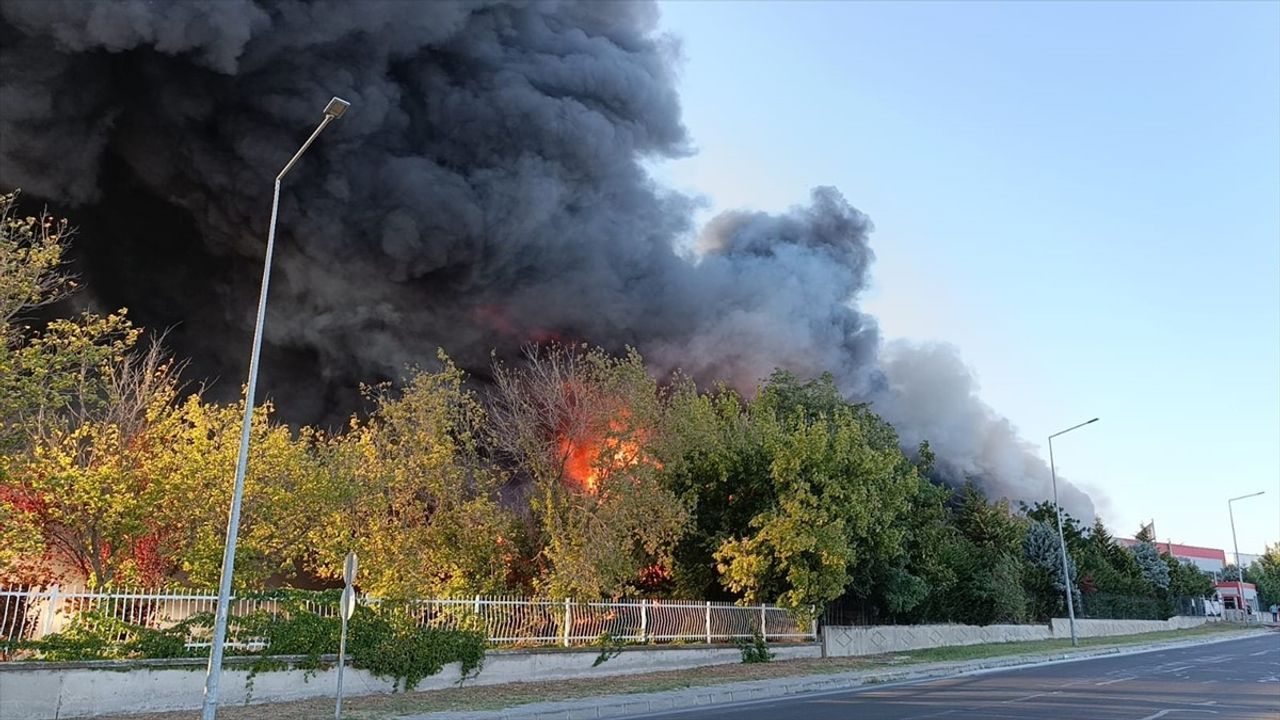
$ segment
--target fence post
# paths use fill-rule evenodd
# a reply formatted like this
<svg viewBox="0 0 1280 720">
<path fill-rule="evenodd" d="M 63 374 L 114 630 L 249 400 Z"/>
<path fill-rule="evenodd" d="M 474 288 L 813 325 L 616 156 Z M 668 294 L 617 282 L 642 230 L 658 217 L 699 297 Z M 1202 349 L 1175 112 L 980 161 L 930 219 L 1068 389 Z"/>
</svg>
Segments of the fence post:
<svg viewBox="0 0 1280 720">
<path fill-rule="evenodd" d="M 641 643 L 648 643 L 648 628 L 647 605 L 647 601 L 644 599 L 640 599 L 640 639 Z"/>
<path fill-rule="evenodd" d="M 570 629 L 572 621 L 571 605 L 572 601 L 567 598 L 565 600 L 563 639 L 563 646 L 567 648 L 570 646 Z"/>
<path fill-rule="evenodd" d="M 49 588 L 49 596 L 42 636 L 46 636 L 52 634 L 54 621 L 56 613 L 59 590 L 59 585 L 55 584 Z"/>
<path fill-rule="evenodd" d="M 711 602 L 707 601 L 705 605 L 706 609 L 705 620 L 705 633 L 706 643 L 711 645 L 712 641 L 711 618 Z"/>
<path fill-rule="evenodd" d="M 763 639 L 767 642 L 767 630 L 766 607 L 763 603 L 760 608 L 760 633 Z"/>
</svg>

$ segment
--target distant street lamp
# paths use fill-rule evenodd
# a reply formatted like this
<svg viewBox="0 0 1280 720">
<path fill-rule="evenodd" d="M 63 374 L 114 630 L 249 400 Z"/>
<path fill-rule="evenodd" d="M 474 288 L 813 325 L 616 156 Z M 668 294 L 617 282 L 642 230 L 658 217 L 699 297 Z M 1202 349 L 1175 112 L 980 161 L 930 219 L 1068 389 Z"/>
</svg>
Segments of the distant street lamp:
<svg viewBox="0 0 1280 720">
<path fill-rule="evenodd" d="M 1095 418 L 1050 435 L 1048 439 L 1051 463 L 1051 473 L 1058 530 L 1062 560 L 1062 567 L 1065 589 L 1072 645 L 1077 647 L 1078 641 L 1075 620 L 1074 605 L 1071 580 L 1068 562 L 1068 556 L 1063 528 L 1063 514 L 1058 498 L 1058 494 L 1052 442 L 1054 438 L 1095 422 L 1100 418 Z"/>
<path fill-rule="evenodd" d="M 1243 610 L 1247 605 L 1244 595 L 1243 586 L 1243 566 L 1241 562 L 1236 535 L 1233 512 L 1231 505 L 1234 501 L 1264 495 L 1265 491 L 1257 492 L 1229 499 L 1228 501 L 1229 515 L 1231 525 L 1233 540 L 1233 548 L 1235 556 L 1235 561 L 1237 569 L 1237 610 Z M 1247 615 L 1242 612 L 1242 617 L 1247 623 Z"/>
<path fill-rule="evenodd" d="M 351 103 L 334 96 L 325 108 L 323 120 L 275 178 L 271 216 L 251 354 L 238 459 L 235 474 L 233 494 L 221 571 L 219 593 L 204 692 L 202 720 L 214 720 L 217 708 L 217 699 L 228 618 L 230 595 L 250 437 L 259 361 L 275 236 L 281 181 L 330 122 L 342 116 Z"/>
</svg>

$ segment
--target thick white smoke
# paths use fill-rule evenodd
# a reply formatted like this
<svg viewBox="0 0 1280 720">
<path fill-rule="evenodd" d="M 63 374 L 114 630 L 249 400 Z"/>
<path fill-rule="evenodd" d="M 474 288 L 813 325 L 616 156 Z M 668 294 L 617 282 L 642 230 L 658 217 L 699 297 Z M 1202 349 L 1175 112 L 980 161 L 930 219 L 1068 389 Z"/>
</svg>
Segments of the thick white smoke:
<svg viewBox="0 0 1280 720">
<path fill-rule="evenodd" d="M 1033 503 L 1053 497 L 1049 466 L 1037 455 L 1035 447 L 1019 436 L 1012 424 L 980 399 L 976 382 L 954 347 L 944 344 L 916 344 L 902 341 L 889 344 L 880 354 L 880 368 L 887 383 L 871 396 L 874 409 L 898 429 L 902 445 L 909 449 L 926 440 L 937 457 L 936 471 L 953 484 L 973 478 L 990 494 Z M 1093 518 L 1094 506 L 1088 494 L 1059 478 L 1060 500 L 1066 511 L 1087 522 Z"/>
</svg>

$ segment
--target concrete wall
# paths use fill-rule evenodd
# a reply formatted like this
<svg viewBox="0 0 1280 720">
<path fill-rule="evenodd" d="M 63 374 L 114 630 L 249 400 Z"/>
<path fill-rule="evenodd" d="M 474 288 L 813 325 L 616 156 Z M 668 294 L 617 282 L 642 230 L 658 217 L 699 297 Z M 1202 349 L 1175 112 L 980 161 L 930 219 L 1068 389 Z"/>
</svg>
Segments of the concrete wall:
<svg viewBox="0 0 1280 720">
<path fill-rule="evenodd" d="M 1177 616 L 1165 621 L 1143 620 L 1076 619 L 1077 637 L 1091 637 L 1128 635 L 1191 628 L 1205 624 L 1208 619 L 1204 617 Z M 1051 622 L 1053 636 L 1059 638 L 1070 638 L 1069 620 L 1065 618 L 1054 618 Z"/>
<path fill-rule="evenodd" d="M 823 627 L 822 632 L 825 654 L 830 657 L 857 656 L 899 652 L 939 647 L 1052 639 L 1052 631 L 1048 625 L 1001 625 L 979 626 L 951 624 L 925 625 L 835 627 Z"/>
<path fill-rule="evenodd" d="M 888 626 L 823 627 L 822 638 L 825 656 L 833 657 L 870 655 L 940 647 L 1050 639 L 1071 637 L 1067 618 L 1056 618 L 1046 625 L 1000 625 L 978 626 L 949 624 Z M 1178 617 L 1165 621 L 1143 620 L 1111 620 L 1077 619 L 1076 624 L 1078 637 L 1118 636 L 1190 628 L 1205 624 L 1207 617 Z"/>
<path fill-rule="evenodd" d="M 204 664 L 186 661 L 154 661 L 143 664 L 136 662 L 55 663 L 0 663 L 0 720 L 47 720 L 127 713 L 195 709 L 200 708 L 204 678 Z M 479 675 L 465 683 L 480 685 L 622 675 L 741 662 L 741 651 L 732 647 L 644 647 L 624 649 L 622 653 L 597 667 L 592 667 L 599 650 L 560 651 L 548 650 L 490 652 Z M 223 706 L 335 696 L 337 671 L 330 669 L 310 674 L 300 670 L 269 671 L 255 675 L 249 688 L 247 669 L 231 666 L 223 670 L 219 700 Z M 344 696 L 354 696 L 393 692 L 392 682 L 349 667 L 344 674 Z M 420 681 L 417 691 L 453 687 L 460 679 L 460 666 L 452 663 L 439 674 Z M 773 646 L 777 659 L 821 657 L 821 647 L 816 644 Z"/>
</svg>

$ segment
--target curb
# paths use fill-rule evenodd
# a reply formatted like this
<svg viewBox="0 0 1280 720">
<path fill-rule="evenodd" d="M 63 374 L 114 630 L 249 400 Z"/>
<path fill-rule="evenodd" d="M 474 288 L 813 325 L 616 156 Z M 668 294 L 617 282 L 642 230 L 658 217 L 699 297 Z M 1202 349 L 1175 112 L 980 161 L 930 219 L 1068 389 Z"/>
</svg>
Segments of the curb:
<svg viewBox="0 0 1280 720">
<path fill-rule="evenodd" d="M 1247 631 L 1219 637 L 1077 651 L 1070 651 L 921 665 L 896 671 L 862 671 L 747 681 L 667 691 L 532 703 L 507 709 L 483 711 L 447 711 L 401 716 L 401 720 L 589 720 L 603 718 L 637 718 L 655 714 L 714 706 L 752 704 L 794 695 L 839 693 L 862 688 L 878 688 L 944 678 L 990 673 L 1013 668 L 1033 667 L 1082 661 L 1101 657 L 1131 655 L 1232 641 L 1265 634 L 1255 631 Z"/>
</svg>

